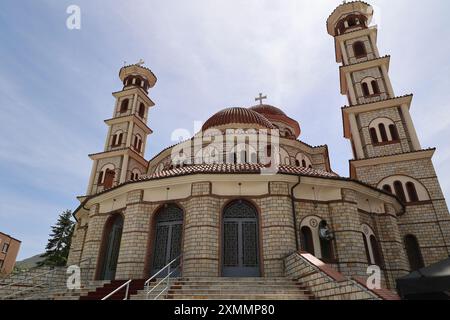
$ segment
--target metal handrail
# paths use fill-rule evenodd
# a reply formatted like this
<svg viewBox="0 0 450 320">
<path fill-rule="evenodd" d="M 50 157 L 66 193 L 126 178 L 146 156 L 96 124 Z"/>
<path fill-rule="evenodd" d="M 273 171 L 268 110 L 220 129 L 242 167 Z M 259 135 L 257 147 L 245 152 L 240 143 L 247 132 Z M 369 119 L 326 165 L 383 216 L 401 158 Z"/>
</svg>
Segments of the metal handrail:
<svg viewBox="0 0 450 320">
<path fill-rule="evenodd" d="M 175 258 L 171 261 L 165 266 L 152 276 L 145 282 L 145 286 L 149 286 L 147 285 L 160 273 L 165 269 L 170 267 L 170 265 L 174 263 L 176 261 L 182 257 L 182 254 L 181 254 Z"/>
<path fill-rule="evenodd" d="M 162 282 L 166 281 L 166 287 L 153 299 L 155 300 L 165 292 L 169 288 L 170 284 L 170 276 L 176 272 L 179 268 L 181 264 L 181 260 L 180 262 L 180 264 L 171 271 L 171 265 L 176 262 L 176 261 L 181 259 L 182 255 L 181 253 L 180 255 L 171 261 L 165 266 L 156 273 L 145 282 L 146 297 L 147 301 L 149 296 Z M 156 279 L 156 276 L 160 274 L 160 273 L 167 268 L 167 276 L 166 276 L 161 280 L 151 289 L 149 289 L 150 282 L 154 279 Z"/>
<path fill-rule="evenodd" d="M 101 299 L 102 301 L 107 299 L 117 292 L 125 286 L 126 286 L 126 291 L 125 296 L 123 300 L 127 300 L 128 298 L 129 290 L 129 286 L 132 281 L 131 279 L 129 280 L 120 286 L 103 298 Z"/>
<path fill-rule="evenodd" d="M 170 285 L 170 276 L 177 271 L 178 267 L 177 267 L 165 277 L 159 282 L 151 289 L 147 292 L 146 297 L 147 301 L 151 292 L 152 293 L 161 283 L 162 283 L 167 280 L 166 287 L 156 296 L 155 296 L 154 300 L 156 300 L 166 291 L 167 291 Z"/>
</svg>

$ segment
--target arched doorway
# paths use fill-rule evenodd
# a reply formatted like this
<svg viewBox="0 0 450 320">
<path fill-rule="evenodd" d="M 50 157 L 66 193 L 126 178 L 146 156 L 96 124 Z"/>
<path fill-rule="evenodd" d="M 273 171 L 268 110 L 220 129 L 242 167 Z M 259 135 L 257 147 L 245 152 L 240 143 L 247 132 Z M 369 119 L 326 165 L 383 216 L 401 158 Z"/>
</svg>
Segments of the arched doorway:
<svg viewBox="0 0 450 320">
<path fill-rule="evenodd" d="M 156 215 L 156 222 L 154 231 L 155 237 L 154 235 L 151 275 L 156 273 L 181 254 L 181 253 L 183 218 L 183 210 L 174 204 L 169 204 L 162 207 Z M 176 268 L 176 264 L 171 266 Z"/>
<path fill-rule="evenodd" d="M 121 214 L 117 214 L 109 219 L 105 225 L 105 229 L 102 262 L 103 260 L 100 277 L 101 280 L 114 280 L 116 271 L 117 264 L 120 248 L 120 244 L 122 235 L 123 225 L 123 217 Z"/>
<path fill-rule="evenodd" d="M 259 257 L 258 213 L 255 207 L 246 201 L 239 200 L 231 203 L 226 206 L 223 213 L 222 226 L 222 276 L 227 277 L 260 277 Z"/>
</svg>

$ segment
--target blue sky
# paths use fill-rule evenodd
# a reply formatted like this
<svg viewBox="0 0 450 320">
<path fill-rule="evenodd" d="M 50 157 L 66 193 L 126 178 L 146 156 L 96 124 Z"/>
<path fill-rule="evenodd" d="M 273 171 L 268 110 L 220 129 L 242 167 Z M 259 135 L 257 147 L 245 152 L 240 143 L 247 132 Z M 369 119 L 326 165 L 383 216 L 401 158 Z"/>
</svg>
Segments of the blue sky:
<svg viewBox="0 0 450 320">
<path fill-rule="evenodd" d="M 335 62 L 333 39 L 326 33 L 325 22 L 328 16 L 341 1 L 327 0 L 304 1 L 294 0 L 270 1 L 253 0 L 241 1 L 220 0 L 158 1 L 12 0 L 3 0 L 0 12 L 0 115 L 0 230 L 23 241 L 19 259 L 43 252 L 51 227 L 61 210 L 77 208 L 76 196 L 84 194 L 91 168 L 88 154 L 102 151 L 107 128 L 103 120 L 111 117 L 114 101 L 111 93 L 122 88 L 117 74 L 124 62 L 133 63 L 143 58 L 159 80 L 149 94 L 157 105 L 151 110 L 149 125 L 155 132 L 149 138 L 146 157 L 150 158 L 171 143 L 171 132 L 179 127 L 193 131 L 194 121 L 204 121 L 212 114 L 225 107 L 254 105 L 254 98 L 260 91 L 269 96 L 267 102 L 283 109 L 287 114 L 300 122 L 303 141 L 313 145 L 328 144 L 333 170 L 348 177 L 348 161 L 351 157 L 350 143 L 343 138 L 340 107 L 348 102 L 339 94 L 338 66 Z M 390 72 L 395 94 L 415 93 L 411 112 L 423 147 L 438 147 L 434 162 L 446 197 L 450 196 L 450 138 L 450 58 L 450 31 L 447 20 L 450 4 L 447 0 L 412 1 L 402 0 L 371 1 L 375 8 L 379 34 L 378 41 L 380 53 L 392 55 Z M 76 3 L 81 9 L 81 30 L 67 30 L 66 25 L 66 7 Z"/>
</svg>

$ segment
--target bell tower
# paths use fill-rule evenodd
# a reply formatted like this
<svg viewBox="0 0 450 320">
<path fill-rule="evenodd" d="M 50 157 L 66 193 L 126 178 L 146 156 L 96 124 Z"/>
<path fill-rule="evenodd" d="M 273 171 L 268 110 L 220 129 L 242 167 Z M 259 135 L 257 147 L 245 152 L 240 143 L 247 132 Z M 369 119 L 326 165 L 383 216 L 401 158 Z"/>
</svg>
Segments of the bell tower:
<svg viewBox="0 0 450 320">
<path fill-rule="evenodd" d="M 422 149 L 410 113 L 413 94 L 396 96 L 389 77 L 390 55 L 381 56 L 377 46 L 377 26 L 371 24 L 374 9 L 368 4 L 361 1 L 355 1 L 339 5 L 327 19 L 327 32 L 334 37 L 336 61 L 341 64 L 339 68 L 341 94 L 348 96 L 348 106 L 342 107 L 344 130 L 344 137 L 350 140 L 354 157 L 350 162 L 350 177 L 396 195 L 405 205 L 405 214 L 398 219 L 399 229 L 403 237 L 413 237 L 420 247 L 420 252 L 410 259 L 417 261 L 421 260 L 427 265 L 445 259 L 450 254 L 450 218 L 445 200 L 431 159 L 436 149 Z"/>
<path fill-rule="evenodd" d="M 148 92 L 155 84 L 157 79 L 150 69 L 142 66 L 142 61 L 137 64 L 126 66 L 120 69 L 119 77 L 123 84 L 123 90 L 112 93 L 116 100 L 112 118 L 105 120 L 108 130 L 103 152 L 89 155 L 93 163 L 87 191 L 87 195 L 94 194 L 113 187 L 126 181 L 138 179 L 140 175 L 147 171 L 147 162 L 144 158 L 147 136 L 153 132 L 147 125 L 149 107 L 153 107 L 154 103 L 148 96 Z"/>
</svg>

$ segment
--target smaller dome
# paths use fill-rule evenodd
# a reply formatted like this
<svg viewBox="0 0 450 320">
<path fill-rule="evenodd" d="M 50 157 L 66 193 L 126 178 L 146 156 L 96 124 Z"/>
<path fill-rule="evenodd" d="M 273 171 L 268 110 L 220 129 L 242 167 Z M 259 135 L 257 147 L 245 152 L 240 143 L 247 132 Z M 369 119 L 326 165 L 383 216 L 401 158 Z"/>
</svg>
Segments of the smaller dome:
<svg viewBox="0 0 450 320">
<path fill-rule="evenodd" d="M 257 105 L 249 108 L 249 109 L 257 112 L 264 115 L 275 115 L 286 116 L 286 114 L 280 109 L 271 105 L 263 104 L 261 105 Z"/>
<path fill-rule="evenodd" d="M 267 119 L 262 115 L 252 110 L 245 108 L 228 108 L 218 112 L 208 119 L 203 126 L 202 129 L 204 131 L 210 128 L 230 124 L 249 124 L 258 125 L 270 129 L 275 129 L 274 125 Z"/>
</svg>

